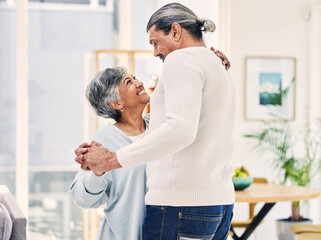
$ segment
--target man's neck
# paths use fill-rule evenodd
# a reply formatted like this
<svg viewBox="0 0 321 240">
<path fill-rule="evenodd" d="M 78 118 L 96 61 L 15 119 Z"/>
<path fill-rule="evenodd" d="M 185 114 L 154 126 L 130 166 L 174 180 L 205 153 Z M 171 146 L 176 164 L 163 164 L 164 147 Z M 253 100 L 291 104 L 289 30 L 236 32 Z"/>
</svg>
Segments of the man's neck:
<svg viewBox="0 0 321 240">
<path fill-rule="evenodd" d="M 179 49 L 191 47 L 206 47 L 206 46 L 202 40 L 197 39 L 191 35 L 186 31 L 185 30 L 182 39 L 182 41 L 180 46 Z"/>
</svg>

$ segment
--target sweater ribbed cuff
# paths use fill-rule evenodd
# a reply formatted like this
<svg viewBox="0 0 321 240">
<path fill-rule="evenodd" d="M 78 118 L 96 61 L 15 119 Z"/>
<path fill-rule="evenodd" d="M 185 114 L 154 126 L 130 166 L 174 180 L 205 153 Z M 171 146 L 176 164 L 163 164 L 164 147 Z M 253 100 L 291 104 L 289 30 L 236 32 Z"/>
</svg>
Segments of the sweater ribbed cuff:
<svg viewBox="0 0 321 240">
<path fill-rule="evenodd" d="M 97 176 L 92 172 L 91 172 L 86 176 L 85 181 L 85 187 L 87 192 L 93 194 L 98 194 L 105 190 L 107 183 L 103 175 L 101 176 Z"/>
<path fill-rule="evenodd" d="M 126 150 L 125 151 L 123 147 L 122 149 L 119 149 L 116 153 L 117 159 L 120 164 L 123 168 L 129 168 L 135 166 L 135 164 L 130 165 L 130 163 L 127 158 L 128 154 Z"/>
</svg>

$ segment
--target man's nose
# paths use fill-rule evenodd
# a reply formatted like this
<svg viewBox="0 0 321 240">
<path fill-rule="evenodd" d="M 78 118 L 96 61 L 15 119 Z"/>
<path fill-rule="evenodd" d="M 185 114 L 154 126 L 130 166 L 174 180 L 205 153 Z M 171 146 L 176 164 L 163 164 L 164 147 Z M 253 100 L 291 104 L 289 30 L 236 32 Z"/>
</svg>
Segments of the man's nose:
<svg viewBox="0 0 321 240">
<path fill-rule="evenodd" d="M 158 57 L 160 54 L 157 48 L 155 46 L 154 51 L 154 57 Z"/>
</svg>

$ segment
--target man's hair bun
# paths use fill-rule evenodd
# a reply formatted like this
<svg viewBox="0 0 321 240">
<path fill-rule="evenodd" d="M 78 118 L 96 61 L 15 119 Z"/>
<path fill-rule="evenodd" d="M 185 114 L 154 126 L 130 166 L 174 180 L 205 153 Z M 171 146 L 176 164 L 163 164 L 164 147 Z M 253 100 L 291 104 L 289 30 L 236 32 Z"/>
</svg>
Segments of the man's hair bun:
<svg viewBox="0 0 321 240">
<path fill-rule="evenodd" d="M 198 20 L 202 25 L 202 31 L 207 32 L 214 32 L 216 28 L 216 27 L 213 21 L 209 19 L 200 19 Z"/>
</svg>

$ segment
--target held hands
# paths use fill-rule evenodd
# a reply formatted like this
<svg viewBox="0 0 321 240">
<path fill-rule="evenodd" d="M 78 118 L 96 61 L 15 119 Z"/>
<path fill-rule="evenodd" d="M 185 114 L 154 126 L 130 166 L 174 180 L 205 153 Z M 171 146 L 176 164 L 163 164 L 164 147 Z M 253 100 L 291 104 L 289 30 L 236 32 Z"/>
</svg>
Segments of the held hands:
<svg viewBox="0 0 321 240">
<path fill-rule="evenodd" d="M 231 66 L 231 65 L 227 57 L 222 53 L 219 50 L 215 50 L 214 47 L 211 47 L 210 50 L 212 50 L 222 61 L 222 65 L 224 65 L 226 70 L 228 70 Z"/>
<path fill-rule="evenodd" d="M 82 169 L 87 171 L 91 170 L 95 175 L 100 176 L 106 172 L 117 168 L 121 168 L 121 166 L 118 161 L 115 153 L 110 152 L 106 149 L 99 143 L 95 142 L 91 142 L 93 143 L 84 143 L 79 146 L 75 151 L 76 157 L 75 156 L 75 161 L 80 164 Z"/>
</svg>

